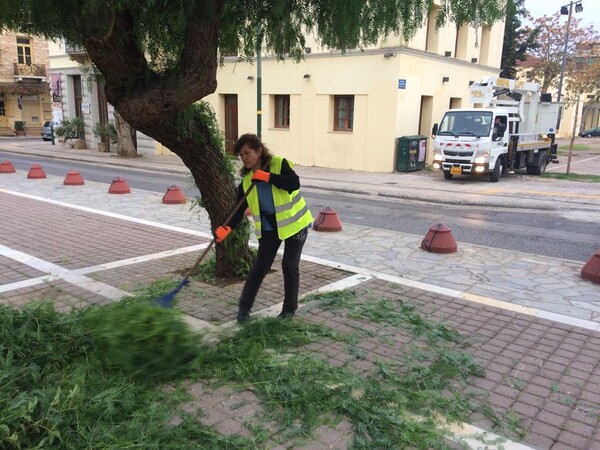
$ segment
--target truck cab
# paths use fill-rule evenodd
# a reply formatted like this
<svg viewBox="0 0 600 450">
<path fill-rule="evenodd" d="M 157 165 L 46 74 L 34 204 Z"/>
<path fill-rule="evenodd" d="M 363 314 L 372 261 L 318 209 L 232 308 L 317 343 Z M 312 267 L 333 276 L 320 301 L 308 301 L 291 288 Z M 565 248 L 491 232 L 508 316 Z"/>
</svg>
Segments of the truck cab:
<svg viewBox="0 0 600 450">
<path fill-rule="evenodd" d="M 434 168 L 443 170 L 446 179 L 450 179 L 455 175 L 481 175 L 493 171 L 498 162 L 500 171 L 506 168 L 500 156 L 505 153 L 508 145 L 509 129 L 509 115 L 507 110 L 478 108 L 476 109 L 455 109 L 447 111 L 444 115 L 438 127 L 434 127 L 433 133 L 435 137 L 434 146 Z"/>
</svg>

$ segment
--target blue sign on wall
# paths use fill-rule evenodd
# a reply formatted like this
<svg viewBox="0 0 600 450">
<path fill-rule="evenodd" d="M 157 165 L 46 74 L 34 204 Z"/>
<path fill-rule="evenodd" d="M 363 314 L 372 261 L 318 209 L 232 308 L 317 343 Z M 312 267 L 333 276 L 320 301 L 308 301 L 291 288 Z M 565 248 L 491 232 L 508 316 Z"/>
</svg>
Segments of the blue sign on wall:
<svg viewBox="0 0 600 450">
<path fill-rule="evenodd" d="M 399 79 L 398 82 L 398 88 L 401 89 L 406 89 L 406 79 Z"/>
</svg>

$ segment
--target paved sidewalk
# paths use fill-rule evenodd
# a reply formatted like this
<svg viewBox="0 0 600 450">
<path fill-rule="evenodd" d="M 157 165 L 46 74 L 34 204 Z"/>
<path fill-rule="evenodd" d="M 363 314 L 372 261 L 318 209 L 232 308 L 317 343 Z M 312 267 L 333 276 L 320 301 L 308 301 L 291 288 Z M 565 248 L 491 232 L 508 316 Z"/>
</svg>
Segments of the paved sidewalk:
<svg viewBox="0 0 600 450">
<path fill-rule="evenodd" d="M 522 443 L 535 448 L 600 449 L 599 419 L 600 353 L 600 286 L 579 278 L 580 263 L 459 243 L 459 251 L 448 255 L 432 254 L 420 250 L 421 236 L 346 225 L 341 233 L 310 233 L 302 263 L 302 294 L 322 290 L 353 288 L 367 300 L 375 292 L 379 298 L 408 300 L 421 314 L 480 337 L 471 352 L 487 372 L 472 388 L 490 394 L 490 403 L 496 408 L 517 413 L 527 433 Z M 0 174 L 0 303 L 19 305 L 34 299 L 51 298 L 61 309 L 111 302 L 164 275 L 178 281 L 182 268 L 188 267 L 210 240 L 207 216 L 190 214 L 188 205 L 165 205 L 160 202 L 161 195 L 136 191 L 126 195 L 108 195 L 106 184 L 89 182 L 82 186 L 63 186 L 62 178 L 50 176 L 42 180 L 28 180 L 23 170 L 13 174 Z M 460 192 L 468 201 L 500 205 L 505 201 L 531 208 L 532 197 L 539 207 L 558 208 L 548 197 L 562 194 L 565 200 L 559 207 L 600 211 L 600 194 L 596 185 L 522 178 L 512 183 L 460 183 Z M 427 174 L 380 174 L 297 167 L 305 187 L 354 190 L 368 195 L 399 196 L 421 191 L 420 200 L 434 201 L 443 190 L 444 180 Z M 192 326 L 216 331 L 232 326 L 240 284 L 222 290 L 196 281 L 177 297 Z M 54 151 L 54 156 L 102 161 L 186 172 L 176 156 L 144 157 L 129 161 L 91 151 L 43 149 L 27 150 L 38 153 Z M 377 339 L 363 339 L 357 345 L 369 355 L 356 370 L 368 371 L 379 358 L 395 359 L 411 342 L 404 339 L 393 345 Z M 281 300 L 280 273 L 269 274 L 254 308 L 260 316 L 278 313 Z M 348 317 L 333 317 L 317 305 L 307 305 L 301 309 L 306 320 L 322 323 L 341 331 L 353 326 L 363 328 Z M 317 350 L 335 364 L 352 362 L 356 357 L 342 349 L 326 346 Z M 344 428 L 325 432 L 338 437 L 338 449 L 347 446 L 349 430 Z M 472 424 L 481 429 L 491 429 L 485 419 L 473 417 Z M 327 448 L 326 438 L 319 435 L 311 448 Z"/>
</svg>

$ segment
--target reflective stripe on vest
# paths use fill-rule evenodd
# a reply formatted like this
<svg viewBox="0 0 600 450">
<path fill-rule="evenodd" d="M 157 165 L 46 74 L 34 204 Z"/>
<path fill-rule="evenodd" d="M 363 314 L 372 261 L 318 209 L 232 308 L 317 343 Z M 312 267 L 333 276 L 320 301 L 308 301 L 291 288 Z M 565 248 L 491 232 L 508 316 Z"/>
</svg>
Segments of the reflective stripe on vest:
<svg viewBox="0 0 600 450">
<path fill-rule="evenodd" d="M 293 191 L 291 194 L 272 185 L 272 194 L 276 212 L 275 216 L 279 239 L 284 240 L 310 225 L 313 219 L 312 215 L 304 199 L 299 190 Z M 253 189 L 247 197 L 248 204 L 254 219 L 257 239 L 261 238 L 261 222 L 259 200 L 257 190 Z M 270 165 L 270 172 L 279 175 L 281 172 L 283 157 L 273 156 Z M 253 171 L 249 171 L 243 178 L 243 188 L 246 192 L 252 183 Z M 288 161 L 291 168 L 294 164 Z"/>
</svg>

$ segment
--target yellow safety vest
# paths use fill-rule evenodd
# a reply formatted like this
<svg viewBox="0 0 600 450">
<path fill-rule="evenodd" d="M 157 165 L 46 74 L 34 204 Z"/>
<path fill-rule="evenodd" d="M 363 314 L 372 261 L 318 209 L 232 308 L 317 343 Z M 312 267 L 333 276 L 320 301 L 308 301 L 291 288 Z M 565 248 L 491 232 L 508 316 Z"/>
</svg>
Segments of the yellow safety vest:
<svg viewBox="0 0 600 450">
<path fill-rule="evenodd" d="M 275 214 L 279 240 L 284 240 L 305 228 L 312 222 L 313 218 L 311 213 L 299 189 L 290 193 L 271 185 L 276 214 Z M 247 197 L 247 201 L 254 220 L 257 238 L 260 239 L 261 235 L 261 221 L 259 199 L 257 189 L 253 189 Z M 273 156 L 270 165 L 270 173 L 280 175 L 281 171 L 283 157 Z M 252 182 L 252 177 L 255 171 L 250 171 L 243 177 L 243 188 L 246 193 Z M 288 160 L 289 167 L 293 167 L 293 163 Z"/>
</svg>

